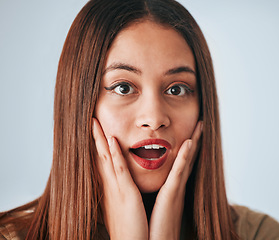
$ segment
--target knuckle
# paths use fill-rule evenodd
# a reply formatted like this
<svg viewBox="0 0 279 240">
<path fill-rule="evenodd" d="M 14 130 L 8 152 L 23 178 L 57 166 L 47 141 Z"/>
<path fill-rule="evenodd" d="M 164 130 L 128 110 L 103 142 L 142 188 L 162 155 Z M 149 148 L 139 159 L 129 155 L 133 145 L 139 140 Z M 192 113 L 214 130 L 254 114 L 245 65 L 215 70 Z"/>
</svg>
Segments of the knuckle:
<svg viewBox="0 0 279 240">
<path fill-rule="evenodd" d="M 116 150 L 112 148 L 111 150 L 110 148 L 111 155 L 113 158 L 117 158 L 118 156 L 118 155 Z"/>
<path fill-rule="evenodd" d="M 177 179 L 179 180 L 183 177 L 184 169 L 180 168 L 177 169 L 176 168 L 174 174 Z"/>
<path fill-rule="evenodd" d="M 105 153 L 101 153 L 101 156 L 100 157 L 105 161 L 109 161 L 110 159 L 110 157 Z"/>
<path fill-rule="evenodd" d="M 186 160 L 187 159 L 189 155 L 189 151 L 187 151 L 182 154 L 182 158 L 185 162 Z"/>
<path fill-rule="evenodd" d="M 119 150 L 115 148 L 112 148 L 111 150 L 111 154 L 114 158 L 118 159 L 123 155 L 121 154 L 120 154 Z"/>
<path fill-rule="evenodd" d="M 120 166 L 119 166 L 115 169 L 117 174 L 119 175 L 124 173 L 125 169 L 121 164 Z"/>
</svg>

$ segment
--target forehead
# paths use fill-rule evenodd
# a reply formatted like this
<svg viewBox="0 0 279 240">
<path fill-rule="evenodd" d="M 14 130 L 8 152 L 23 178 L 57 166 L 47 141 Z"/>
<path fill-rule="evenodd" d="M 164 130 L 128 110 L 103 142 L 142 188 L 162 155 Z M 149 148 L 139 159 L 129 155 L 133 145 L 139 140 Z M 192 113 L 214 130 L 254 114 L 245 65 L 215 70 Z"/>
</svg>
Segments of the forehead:
<svg viewBox="0 0 279 240">
<path fill-rule="evenodd" d="M 118 33 L 109 50 L 107 56 L 106 66 L 113 63 L 114 61 L 118 61 L 122 62 L 129 61 L 130 64 L 139 66 L 145 63 L 151 64 L 155 67 L 161 68 L 162 67 L 169 67 L 170 64 L 175 65 L 187 64 L 195 70 L 195 61 L 191 50 L 187 43 L 180 33 L 170 27 L 147 20 L 141 22 L 133 23 Z"/>
</svg>

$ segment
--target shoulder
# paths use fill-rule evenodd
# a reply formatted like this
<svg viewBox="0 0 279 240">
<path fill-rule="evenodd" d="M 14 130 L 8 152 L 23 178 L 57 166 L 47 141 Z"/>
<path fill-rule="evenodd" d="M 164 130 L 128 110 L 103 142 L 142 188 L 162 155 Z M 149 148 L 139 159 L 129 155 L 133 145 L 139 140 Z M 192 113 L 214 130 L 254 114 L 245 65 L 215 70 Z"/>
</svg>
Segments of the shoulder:
<svg viewBox="0 0 279 240">
<path fill-rule="evenodd" d="M 7 225 L 0 226 L 0 240 L 21 240 L 25 239 L 25 237 L 27 233 L 27 231 L 29 230 L 25 229 L 16 230 L 15 226 L 12 224 L 5 224 Z"/>
<path fill-rule="evenodd" d="M 20 240 L 25 239 L 26 235 L 27 235 L 28 229 L 34 213 L 35 208 L 33 207 L 31 208 L 26 208 L 24 209 L 20 208 L 9 211 L 2 213 L 0 213 L 0 240 Z"/>
<path fill-rule="evenodd" d="M 6 226 L 0 226 L 0 240 L 4 240 L 11 239 L 13 238 L 11 237 L 9 231 Z"/>
<path fill-rule="evenodd" d="M 265 214 L 254 211 L 248 208 L 243 206 L 233 205 L 232 208 L 232 217 L 235 228 L 237 233 L 241 239 L 254 240 L 279 240 L 279 224 L 276 220 L 269 216 Z"/>
</svg>

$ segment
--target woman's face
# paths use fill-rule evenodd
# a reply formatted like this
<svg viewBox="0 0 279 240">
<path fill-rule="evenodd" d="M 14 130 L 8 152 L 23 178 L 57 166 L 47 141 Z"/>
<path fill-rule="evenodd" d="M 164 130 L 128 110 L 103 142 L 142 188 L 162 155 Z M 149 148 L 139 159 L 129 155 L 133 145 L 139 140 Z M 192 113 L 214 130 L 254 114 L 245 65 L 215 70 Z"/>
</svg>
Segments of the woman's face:
<svg viewBox="0 0 279 240">
<path fill-rule="evenodd" d="M 153 192 L 158 190 L 164 183 L 170 171 L 179 149 L 183 141 L 191 137 L 199 117 L 199 99 L 197 86 L 195 60 L 191 50 L 182 36 L 174 30 L 150 21 L 144 21 L 132 25 L 120 32 L 115 39 L 108 53 L 101 85 L 100 92 L 95 111 L 95 116 L 99 121 L 106 136 L 114 136 L 118 140 L 123 154 L 126 160 L 133 179 L 141 192 Z"/>
</svg>

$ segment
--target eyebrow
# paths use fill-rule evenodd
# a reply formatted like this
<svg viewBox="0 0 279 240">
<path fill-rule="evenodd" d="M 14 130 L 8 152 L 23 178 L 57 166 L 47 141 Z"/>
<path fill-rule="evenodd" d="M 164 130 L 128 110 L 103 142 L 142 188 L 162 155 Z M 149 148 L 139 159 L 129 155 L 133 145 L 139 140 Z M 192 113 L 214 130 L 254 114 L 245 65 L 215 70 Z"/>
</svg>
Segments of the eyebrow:
<svg viewBox="0 0 279 240">
<path fill-rule="evenodd" d="M 187 66 L 181 66 L 179 67 L 173 68 L 167 71 L 164 75 L 171 75 L 181 73 L 183 72 L 190 73 L 194 74 L 196 77 L 196 72 L 191 68 Z"/>
<path fill-rule="evenodd" d="M 117 70 L 124 70 L 135 73 L 139 75 L 143 74 L 142 73 L 139 69 L 131 65 L 124 63 L 114 63 L 112 64 L 104 70 L 103 75 L 108 72 L 110 71 Z M 166 75 L 172 75 L 184 72 L 189 73 L 191 73 L 195 75 L 196 77 L 196 72 L 191 68 L 187 66 L 181 66 L 177 67 L 170 69 L 163 74 Z"/>
<path fill-rule="evenodd" d="M 122 63 L 114 63 L 112 64 L 104 70 L 103 75 L 108 72 L 114 70 L 124 70 L 135 73 L 139 75 L 143 74 L 142 73 L 140 70 L 133 66 L 128 64 Z"/>
</svg>

